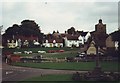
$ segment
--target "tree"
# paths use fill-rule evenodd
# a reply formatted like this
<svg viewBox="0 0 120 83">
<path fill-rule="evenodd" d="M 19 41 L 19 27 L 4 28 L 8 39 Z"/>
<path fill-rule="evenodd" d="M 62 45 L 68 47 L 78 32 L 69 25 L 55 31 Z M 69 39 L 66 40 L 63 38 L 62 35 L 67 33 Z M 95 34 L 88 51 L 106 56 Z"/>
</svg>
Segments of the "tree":
<svg viewBox="0 0 120 83">
<path fill-rule="evenodd" d="M 53 34 L 57 32 L 53 31 Z"/>
<path fill-rule="evenodd" d="M 18 37 L 16 36 L 22 36 L 26 37 L 35 36 L 37 37 L 40 43 L 42 43 L 43 37 L 43 33 L 41 33 L 40 27 L 39 27 L 37 23 L 36 25 L 36 22 L 32 20 L 23 20 L 21 23 L 21 25 L 15 24 L 13 24 L 13 26 L 8 28 L 3 35 L 4 41 L 6 41 L 6 40 L 14 38 L 14 36 Z"/>
<path fill-rule="evenodd" d="M 35 35 L 36 36 L 40 35 L 41 31 L 40 30 L 40 26 L 39 28 L 38 23 L 37 25 L 34 21 L 30 20 L 23 20 L 21 23 L 21 30 L 23 31 L 23 35 L 27 35 L 27 36 L 31 35 Z M 29 33 L 28 34 L 28 32 L 29 32 Z"/>
<path fill-rule="evenodd" d="M 59 33 L 58 29 L 57 32 L 58 33 Z"/>
<path fill-rule="evenodd" d="M 13 24 L 13 26 L 8 28 L 5 32 L 7 35 L 17 35 L 18 34 L 20 30 L 20 26 L 16 24 Z"/>
<path fill-rule="evenodd" d="M 72 27 L 71 28 L 67 30 L 68 34 L 75 34 L 75 29 L 76 28 Z"/>
</svg>

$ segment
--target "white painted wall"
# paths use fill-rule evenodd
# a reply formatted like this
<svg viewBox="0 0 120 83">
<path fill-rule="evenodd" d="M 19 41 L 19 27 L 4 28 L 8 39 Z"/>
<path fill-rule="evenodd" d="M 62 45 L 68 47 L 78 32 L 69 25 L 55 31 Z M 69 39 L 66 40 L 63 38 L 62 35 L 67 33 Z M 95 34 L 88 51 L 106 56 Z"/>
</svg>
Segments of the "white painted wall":
<svg viewBox="0 0 120 83">
<path fill-rule="evenodd" d="M 84 44 L 84 37 L 80 35 L 78 38 L 79 39 L 79 43 Z"/>
<path fill-rule="evenodd" d="M 80 47 L 79 46 L 80 41 L 78 40 L 66 40 L 68 41 L 64 41 L 66 42 L 65 45 L 67 47 L 72 47 L 72 45 L 76 45 L 76 47 Z"/>
<path fill-rule="evenodd" d="M 91 36 L 90 32 L 88 32 L 85 37 L 85 42 L 87 42 L 89 37 L 91 37 Z"/>
<path fill-rule="evenodd" d="M 72 45 L 76 45 L 76 47 L 79 47 L 79 44 L 84 44 L 84 37 L 82 37 L 81 34 L 78 38 L 78 40 L 67 40 L 66 36 L 64 39 L 65 41 L 65 46 L 68 47 L 72 47 Z"/>
<path fill-rule="evenodd" d="M 46 47 L 54 47 L 54 45 L 57 47 L 61 46 L 62 47 L 63 47 L 63 43 L 54 43 L 56 44 L 50 43 L 44 43 L 42 44 Z"/>
</svg>

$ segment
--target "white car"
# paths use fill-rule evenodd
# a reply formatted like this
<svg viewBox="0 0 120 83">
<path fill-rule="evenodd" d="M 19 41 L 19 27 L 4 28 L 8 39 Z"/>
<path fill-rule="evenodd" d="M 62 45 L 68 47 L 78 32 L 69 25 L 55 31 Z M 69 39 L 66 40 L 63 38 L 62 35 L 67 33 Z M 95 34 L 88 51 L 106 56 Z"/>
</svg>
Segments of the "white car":
<svg viewBox="0 0 120 83">
<path fill-rule="evenodd" d="M 23 52 L 13 52 L 13 54 L 21 54 Z"/>
<path fill-rule="evenodd" d="M 81 57 L 85 56 L 85 53 L 83 52 L 78 55 Z"/>
<path fill-rule="evenodd" d="M 30 54 L 32 54 L 32 51 L 29 51 Z"/>
<path fill-rule="evenodd" d="M 38 51 L 38 53 L 46 53 L 46 51 Z"/>
<path fill-rule="evenodd" d="M 24 51 L 25 54 L 30 54 L 29 51 Z"/>
</svg>

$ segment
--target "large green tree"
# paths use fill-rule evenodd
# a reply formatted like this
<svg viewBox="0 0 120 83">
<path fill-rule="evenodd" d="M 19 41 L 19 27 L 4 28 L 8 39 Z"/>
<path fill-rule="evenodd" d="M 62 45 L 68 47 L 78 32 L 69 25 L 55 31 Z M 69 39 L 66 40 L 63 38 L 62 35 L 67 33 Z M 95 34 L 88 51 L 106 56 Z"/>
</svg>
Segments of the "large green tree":
<svg viewBox="0 0 120 83">
<path fill-rule="evenodd" d="M 12 36 L 16 36 L 16 35 L 29 37 L 30 36 L 37 36 L 39 40 L 39 42 L 42 42 L 43 37 L 43 33 L 41 33 L 40 27 L 38 25 L 35 21 L 31 20 L 23 20 L 21 23 L 21 25 L 15 24 L 13 24 L 13 26 L 8 28 L 5 32 L 5 34 L 3 34 L 4 39 L 7 40 L 9 38 L 10 39 L 14 37 Z"/>
<path fill-rule="evenodd" d="M 13 24 L 13 26 L 8 28 L 5 32 L 6 35 L 14 35 L 18 34 L 20 30 L 20 26 L 16 24 Z"/>
<path fill-rule="evenodd" d="M 75 29 L 76 28 L 72 27 L 71 28 L 67 30 L 68 34 L 75 34 Z"/>
<path fill-rule="evenodd" d="M 40 35 L 41 31 L 40 32 L 40 27 L 38 26 L 39 25 L 34 22 L 36 21 L 28 20 L 23 20 L 21 23 L 21 27 L 20 25 L 21 29 L 21 30 L 23 34 L 23 35 L 30 36 L 28 35 L 33 35 L 37 36 Z"/>
</svg>

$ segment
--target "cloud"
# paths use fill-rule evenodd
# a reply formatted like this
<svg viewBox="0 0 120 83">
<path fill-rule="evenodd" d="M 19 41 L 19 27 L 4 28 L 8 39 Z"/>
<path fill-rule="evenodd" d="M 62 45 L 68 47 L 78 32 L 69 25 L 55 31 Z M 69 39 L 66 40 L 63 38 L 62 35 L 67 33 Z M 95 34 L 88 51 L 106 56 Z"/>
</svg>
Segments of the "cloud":
<svg viewBox="0 0 120 83">
<path fill-rule="evenodd" d="M 61 32 L 63 32 L 69 28 L 73 26 L 74 27 L 78 30 L 93 31 L 94 29 L 95 24 L 99 22 L 98 21 L 101 17 L 103 20 L 103 22 L 107 24 L 107 29 L 109 33 L 117 29 L 117 17 L 118 19 L 117 14 L 118 16 L 117 8 L 118 6 L 116 2 L 109 3 L 107 2 L 101 2 L 103 3 L 97 2 L 46 2 L 48 3 L 42 2 L 37 2 L 39 1 L 33 2 L 24 2 L 20 1 L 22 2 L 4 2 L 3 5 L 3 24 L 5 29 L 6 29 L 14 24 L 14 23 L 19 24 L 20 24 L 21 21 L 25 19 L 35 20 L 35 21 L 41 28 L 43 30 L 41 31 L 46 33 L 51 32 L 54 30 L 58 30 Z"/>
</svg>

